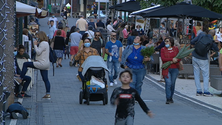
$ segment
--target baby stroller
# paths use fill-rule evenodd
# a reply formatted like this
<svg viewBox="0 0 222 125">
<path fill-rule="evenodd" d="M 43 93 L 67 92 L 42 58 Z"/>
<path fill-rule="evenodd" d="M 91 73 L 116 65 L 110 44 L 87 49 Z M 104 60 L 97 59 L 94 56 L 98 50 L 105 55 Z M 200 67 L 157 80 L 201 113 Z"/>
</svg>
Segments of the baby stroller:
<svg viewBox="0 0 222 125">
<path fill-rule="evenodd" d="M 108 91 L 107 93 L 108 88 L 107 84 L 107 80 L 105 77 L 105 70 L 109 71 L 106 64 L 101 56 L 89 56 L 84 62 L 82 65 L 83 70 L 82 73 L 83 77 L 84 75 L 84 79 L 82 82 L 82 90 L 80 91 L 79 98 L 79 103 L 82 104 L 84 98 L 86 101 L 87 105 L 89 105 L 90 101 L 103 101 L 103 105 L 107 104 L 108 102 Z M 94 84 L 95 83 L 97 84 Z"/>
</svg>

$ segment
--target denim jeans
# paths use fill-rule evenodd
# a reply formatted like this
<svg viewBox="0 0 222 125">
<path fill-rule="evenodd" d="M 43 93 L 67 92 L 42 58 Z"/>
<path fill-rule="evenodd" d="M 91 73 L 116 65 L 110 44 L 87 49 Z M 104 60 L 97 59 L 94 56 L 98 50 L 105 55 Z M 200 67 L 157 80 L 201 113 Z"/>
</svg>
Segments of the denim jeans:
<svg viewBox="0 0 222 125">
<path fill-rule="evenodd" d="M 127 116 L 125 119 L 121 118 L 116 118 L 115 121 L 115 125 L 133 125 L 134 121 L 134 117 L 130 116 Z"/>
<path fill-rule="evenodd" d="M 146 74 L 146 69 L 144 68 L 142 69 L 129 69 L 132 71 L 133 77 L 132 76 L 133 80 L 133 81 L 134 82 L 130 83 L 130 87 L 134 88 L 135 89 L 136 89 L 139 94 L 140 95 L 141 95 L 142 87 L 144 78 Z"/>
<path fill-rule="evenodd" d="M 45 84 L 46 92 L 46 94 L 50 94 L 50 83 L 48 79 L 48 70 L 40 70 L 41 75 L 43 80 Z"/>
<path fill-rule="evenodd" d="M 36 70 L 36 68 L 33 63 L 34 62 L 26 62 L 24 63 L 23 64 L 22 70 L 20 76 L 22 79 L 23 79 L 25 75 L 26 74 L 28 69 L 27 70 L 28 67 L 33 68 L 35 68 Z"/>
<path fill-rule="evenodd" d="M 27 76 L 24 76 L 23 81 L 25 81 L 23 86 L 22 91 L 24 91 L 24 93 L 27 89 L 31 81 L 31 77 Z M 20 85 L 16 84 L 15 85 L 15 89 L 14 90 L 15 94 L 18 94 L 20 91 Z"/>
<path fill-rule="evenodd" d="M 46 94 L 50 94 L 50 83 L 48 79 L 48 70 L 40 70 L 41 75 L 43 80 L 45 84 L 46 90 Z M 28 67 L 33 68 L 35 68 L 36 70 L 36 68 L 33 63 L 34 62 L 27 62 L 23 63 L 23 66 L 20 77 L 23 79 L 24 79 L 26 73 L 28 69 L 27 70 Z"/>
<path fill-rule="evenodd" d="M 165 78 L 165 87 L 166 99 L 172 99 L 174 94 L 175 86 L 176 79 L 179 73 L 179 69 L 175 68 L 171 69 L 170 67 L 168 73 L 168 78 L 165 77 L 164 80 Z"/>
<path fill-rule="evenodd" d="M 198 59 L 194 57 L 192 57 L 192 62 L 194 70 L 194 77 L 196 86 L 197 92 L 202 92 L 202 90 L 200 80 L 200 71 L 201 71 L 203 78 L 203 82 L 204 92 L 209 92 L 209 64 L 208 60 L 204 60 Z"/>
<path fill-rule="evenodd" d="M 109 73 L 108 74 L 110 83 L 113 83 L 114 82 L 114 78 L 115 80 L 118 76 L 120 65 L 119 61 L 117 60 L 113 60 L 111 61 L 107 60 L 107 66 L 109 70 Z M 113 69 L 114 71 L 114 76 L 113 73 Z"/>
<path fill-rule="evenodd" d="M 82 36 L 85 32 L 86 31 L 79 31 L 79 32 Z"/>
</svg>

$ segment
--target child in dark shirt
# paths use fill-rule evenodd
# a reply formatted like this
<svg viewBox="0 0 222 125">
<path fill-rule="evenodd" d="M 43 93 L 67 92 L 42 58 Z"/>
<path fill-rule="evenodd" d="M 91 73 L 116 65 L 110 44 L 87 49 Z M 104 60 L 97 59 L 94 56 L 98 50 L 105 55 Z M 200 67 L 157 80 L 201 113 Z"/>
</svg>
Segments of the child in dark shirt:
<svg viewBox="0 0 222 125">
<path fill-rule="evenodd" d="M 135 100 L 138 101 L 139 104 L 145 113 L 150 117 L 154 116 L 141 98 L 137 91 L 129 86 L 129 85 L 132 81 L 132 73 L 128 70 L 124 70 L 124 71 L 120 73 L 119 79 L 122 83 L 122 86 L 114 89 L 114 90 L 110 99 L 111 104 L 113 105 L 117 105 L 117 107 L 115 117 L 115 125 L 133 125 L 135 112 L 134 111 Z"/>
</svg>

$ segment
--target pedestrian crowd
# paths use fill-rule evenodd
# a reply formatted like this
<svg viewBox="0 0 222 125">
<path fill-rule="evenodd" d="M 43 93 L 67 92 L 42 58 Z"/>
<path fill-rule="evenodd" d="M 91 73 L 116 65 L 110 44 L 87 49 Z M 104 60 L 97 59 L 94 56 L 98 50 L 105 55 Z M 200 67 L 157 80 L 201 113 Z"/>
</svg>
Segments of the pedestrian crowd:
<svg viewBox="0 0 222 125">
<path fill-rule="evenodd" d="M 142 56 L 141 50 L 150 47 L 154 47 L 157 55 L 159 54 L 160 66 L 159 70 L 162 80 L 165 81 L 166 104 L 174 103 L 173 98 L 176 80 L 182 65 L 181 63 L 183 60 L 176 58 L 177 54 L 179 53 L 180 47 L 177 43 L 176 40 L 168 35 L 174 33 L 163 33 L 160 40 L 155 43 L 151 32 L 145 35 L 144 30 L 140 25 L 135 26 L 134 24 L 130 25 L 123 21 L 121 17 L 120 17 L 112 22 L 109 18 L 105 24 L 101 19 L 90 19 L 90 23 L 82 16 L 78 19 L 75 25 L 70 28 L 68 26 L 67 16 L 65 15 L 60 22 L 54 15 L 48 20 L 49 30 L 48 38 L 45 33 L 41 31 L 37 33 L 37 39 L 34 43 L 33 48 L 35 50 L 36 56 L 33 62 L 24 62 L 21 72 L 16 63 L 16 58 L 20 58 L 31 59 L 28 55 L 24 53 L 24 47 L 20 45 L 17 52 L 17 48 L 15 48 L 15 64 L 16 70 L 15 77 L 15 81 L 19 84 L 25 81 L 21 93 L 18 91 L 18 85 L 15 92 L 17 97 L 31 97 L 25 93 L 31 80 L 31 78 L 25 75 L 28 67 L 38 69 L 40 70 L 46 89 L 46 95 L 42 98 L 50 98 L 50 83 L 48 79 L 48 70 L 50 65 L 49 56 L 50 47 L 54 50 L 57 57 L 56 68 L 62 67 L 62 60 L 67 58 L 70 59 L 69 64 L 71 66 L 79 67 L 77 75 L 80 81 L 84 81 L 84 76 L 82 73 L 83 69 L 81 66 L 88 57 L 92 55 L 97 55 L 102 57 L 107 62 L 109 85 L 111 87 L 118 84 L 117 79 L 122 83 L 122 86 L 114 89 L 110 100 L 112 105 L 117 105 L 115 125 L 121 125 L 124 123 L 133 124 L 134 112 L 133 108 L 136 100 L 148 116 L 152 117 L 152 113 L 140 97 L 141 96 L 143 81 L 147 71 L 148 66 L 143 62 L 152 62 L 153 60 L 152 56 L 150 57 Z M 197 50 L 192 52 L 192 62 L 194 70 L 194 76 L 196 88 L 196 95 L 213 96 L 209 91 L 209 63 L 207 54 L 203 55 L 198 54 Z M 222 55 L 221 42 L 222 26 L 217 34 L 214 30 L 207 31 L 207 29 L 203 29 L 203 31 L 198 31 L 198 35 L 193 39 L 192 39 L 190 44 L 194 47 L 200 40 L 204 39 L 211 42 L 210 46 L 207 47 L 220 55 L 218 57 L 218 62 L 221 72 L 222 70 Z M 162 69 L 161 65 L 171 60 L 170 66 L 166 69 Z M 204 85 L 202 90 L 200 82 L 200 72 L 202 73 Z M 25 39 L 28 39 L 28 34 L 24 31 Z M 165 28 L 165 24 L 161 23 L 161 28 Z M 216 33 L 216 38 L 215 42 L 212 40 Z M 124 71 L 120 73 L 120 68 L 124 68 Z"/>
</svg>

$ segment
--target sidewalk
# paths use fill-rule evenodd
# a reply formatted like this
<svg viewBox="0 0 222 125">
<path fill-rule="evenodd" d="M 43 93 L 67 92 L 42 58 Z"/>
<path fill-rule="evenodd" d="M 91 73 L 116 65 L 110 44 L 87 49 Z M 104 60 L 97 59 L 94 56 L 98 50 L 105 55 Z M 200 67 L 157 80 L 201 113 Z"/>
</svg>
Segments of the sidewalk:
<svg viewBox="0 0 222 125">
<path fill-rule="evenodd" d="M 108 101 L 108 105 L 102 105 L 102 101 L 94 102 L 90 102 L 91 105 L 79 104 L 79 93 L 81 89 L 81 84 L 76 77 L 78 69 L 77 67 L 71 67 L 68 65 L 69 61 L 68 59 L 62 61 L 63 68 L 55 68 L 55 76 L 52 76 L 52 66 L 51 66 L 48 74 L 51 85 L 51 100 L 41 99 L 45 94 L 45 86 L 43 82 L 39 71 L 35 71 L 36 79 L 33 87 L 26 93 L 31 95 L 32 97 L 23 99 L 23 105 L 28 111 L 30 115 L 28 119 L 22 119 L 21 117 L 17 120 L 12 120 L 16 121 L 15 124 L 9 124 L 11 125 L 93 125 L 113 125 L 114 121 L 115 109 Z M 174 97 L 175 104 L 169 105 L 165 105 L 165 100 L 166 102 L 164 89 L 160 89 L 155 85 L 149 79 L 145 78 L 144 81 L 142 93 L 142 98 L 148 106 L 155 114 L 155 118 L 151 119 L 146 116 L 138 104 L 135 105 L 135 112 L 136 112 L 134 124 L 137 125 L 176 125 L 174 124 L 183 125 L 198 125 L 213 124 L 218 124 L 222 123 L 221 114 L 217 115 L 212 110 L 193 103 L 177 96 Z M 222 98 L 216 96 L 210 97 L 196 96 L 196 88 L 193 79 L 182 79 L 178 78 L 176 82 L 176 91 L 182 95 L 188 96 L 194 100 L 199 100 L 200 102 L 204 102 L 212 106 L 218 107 L 222 111 Z M 43 19 L 40 19 L 41 26 L 41 30 L 48 32 L 48 28 L 46 23 L 47 18 Z M 109 87 L 108 90 L 109 98 L 114 88 L 121 85 L 118 80 L 118 85 L 113 87 Z M 159 81 L 159 75 L 151 74 L 147 75 Z M 69 19 L 69 27 L 75 24 L 76 19 Z M 215 93 L 219 92 L 211 88 L 210 87 L 210 92 Z M 6 120 L 6 125 L 8 125 L 11 121 L 8 117 Z M 160 85 L 164 86 L 164 83 L 155 83 Z"/>
<path fill-rule="evenodd" d="M 175 90 L 182 94 L 194 99 L 198 100 L 202 102 L 204 102 L 208 104 L 219 108 L 222 109 L 222 97 L 221 97 L 214 95 L 213 97 L 197 96 L 196 95 L 196 88 L 194 79 L 190 78 L 192 79 L 187 79 L 177 78 L 176 83 L 176 85 Z M 222 91 L 218 91 L 211 87 L 209 87 L 209 91 L 213 94 L 220 94 L 221 92 Z M 155 79 L 158 80 L 160 80 L 160 76 L 159 75 L 151 74 L 152 73 L 148 74 Z M 163 82 L 161 82 L 162 85 L 166 84 Z M 201 83 L 202 85 L 203 88 L 203 83 Z"/>
<path fill-rule="evenodd" d="M 36 77 L 35 83 L 33 87 L 26 93 L 31 95 L 31 98 L 24 98 L 22 104 L 28 111 L 30 115 L 29 115 L 28 119 L 22 119 L 20 114 L 18 120 L 11 120 L 8 116 L 6 119 L 6 125 L 91 125 L 92 123 L 95 125 L 113 125 L 114 121 L 115 109 L 108 101 L 108 105 L 103 106 L 102 101 L 90 102 L 90 105 L 83 104 L 79 104 L 79 93 L 81 90 L 81 84 L 76 77 L 76 75 L 78 68 L 76 67 L 71 67 L 68 65 L 69 61 L 68 59 L 62 61 L 63 68 L 55 68 L 55 76 L 52 76 L 52 67 L 50 67 L 49 74 L 49 78 L 51 85 L 51 100 L 42 99 L 45 93 L 45 86 L 43 82 L 39 71 L 35 71 Z M 134 124 L 137 125 L 163 125 L 161 124 L 170 125 L 174 124 L 185 125 L 189 124 L 194 125 L 208 124 L 212 123 L 218 124 L 222 122 L 221 118 L 222 114 L 216 114 L 211 110 L 195 104 L 180 97 L 176 96 L 174 98 L 175 103 L 171 105 L 165 105 L 165 94 L 164 89 L 158 89 L 154 83 L 146 78 L 145 77 L 144 81 L 142 93 L 142 98 L 151 110 L 156 114 L 155 118 L 151 119 L 142 111 L 141 107 L 137 103 L 135 106 L 135 112 L 136 112 Z M 183 93 L 188 96 L 202 101 L 206 100 L 212 104 L 217 104 L 221 106 L 221 97 L 195 97 L 195 87 L 191 80 L 184 80 L 178 79 L 176 85 L 176 90 L 183 94 Z M 113 87 L 109 87 L 108 90 L 109 98 L 114 88 L 115 88 L 121 85 L 118 80 L 118 85 Z M 152 77 L 158 80 L 159 76 L 150 74 Z M 17 124 L 8 124 L 13 121 Z M 169 121 L 170 118 L 177 118 L 172 120 Z M 159 83 L 163 85 L 165 83 Z M 187 88 L 188 92 L 185 92 Z"/>
</svg>

